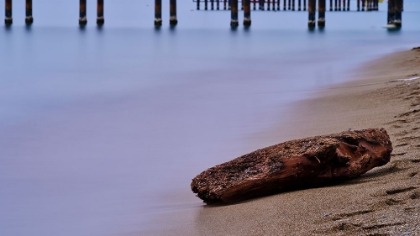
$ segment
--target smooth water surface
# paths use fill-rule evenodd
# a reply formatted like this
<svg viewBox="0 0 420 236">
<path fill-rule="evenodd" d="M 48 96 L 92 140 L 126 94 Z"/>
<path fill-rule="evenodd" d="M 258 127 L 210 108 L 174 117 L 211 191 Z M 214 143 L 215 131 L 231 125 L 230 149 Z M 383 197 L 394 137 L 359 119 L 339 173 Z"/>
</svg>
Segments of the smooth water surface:
<svg viewBox="0 0 420 236">
<path fill-rule="evenodd" d="M 382 4 L 379 12 L 327 12 L 327 27 L 323 30 L 307 31 L 307 12 L 252 12 L 253 23 L 251 29 L 230 30 L 230 14 L 226 11 L 196 11 L 195 2 L 179 0 L 178 4 L 179 25 L 175 28 L 168 27 L 168 1 L 164 1 L 164 24 L 159 30 L 153 27 L 153 0 L 105 1 L 105 25 L 101 29 L 95 26 L 95 1 L 88 1 L 88 27 L 78 28 L 78 1 L 34 1 L 34 26 L 24 27 L 24 1 L 14 1 L 14 26 L 0 28 L 0 233 L 7 236 L 24 235 L 137 235 L 171 226 L 171 221 L 163 226 L 154 220 L 166 215 L 201 207 L 201 201 L 192 194 L 189 188 L 191 178 L 206 168 L 266 145 L 285 140 L 273 140 L 256 143 L 251 141 L 254 134 L 275 125 L 292 110 L 288 103 L 304 98 L 312 91 L 350 80 L 350 70 L 363 63 L 388 53 L 420 45 L 420 1 L 406 0 L 403 18 L 403 28 L 399 31 L 388 31 L 382 27 L 386 24 L 386 5 Z M 4 12 L 4 6 L 0 5 L 0 12 Z"/>
</svg>

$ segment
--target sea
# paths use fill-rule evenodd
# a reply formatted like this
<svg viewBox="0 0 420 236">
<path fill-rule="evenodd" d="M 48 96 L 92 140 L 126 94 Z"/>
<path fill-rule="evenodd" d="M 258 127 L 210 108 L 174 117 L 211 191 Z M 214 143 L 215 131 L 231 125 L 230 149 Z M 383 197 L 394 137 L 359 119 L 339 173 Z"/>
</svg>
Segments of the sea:
<svg viewBox="0 0 420 236">
<path fill-rule="evenodd" d="M 33 0 L 34 25 L 25 27 L 25 0 L 14 0 L 13 5 L 13 26 L 0 25 L 0 235 L 7 236 L 108 236 L 152 234 L 187 224 L 204 205 L 190 190 L 191 179 L 205 169 L 262 147 L 289 139 L 279 134 L 274 140 L 267 132 L 292 115 L 294 102 L 307 99 L 318 90 L 350 81 L 358 76 L 360 66 L 390 53 L 409 49 L 420 45 L 420 0 L 404 0 L 403 27 L 399 30 L 387 30 L 387 3 L 380 4 L 379 11 L 356 12 L 356 0 L 351 0 L 351 12 L 330 12 L 327 0 L 326 28 L 309 30 L 307 26 L 308 13 L 301 11 L 251 11 L 252 27 L 243 28 L 243 11 L 239 12 L 240 27 L 230 28 L 230 11 L 196 10 L 196 2 L 184 0 L 177 1 L 178 26 L 169 27 L 169 1 L 163 0 L 163 26 L 154 28 L 154 0 L 105 0 L 105 26 L 96 27 L 96 1 L 87 0 L 87 27 L 78 26 L 79 1 Z M 162 221 L 167 216 L 177 214 L 189 217 Z M 2 3 L 0 13 L 5 10 Z"/>
</svg>

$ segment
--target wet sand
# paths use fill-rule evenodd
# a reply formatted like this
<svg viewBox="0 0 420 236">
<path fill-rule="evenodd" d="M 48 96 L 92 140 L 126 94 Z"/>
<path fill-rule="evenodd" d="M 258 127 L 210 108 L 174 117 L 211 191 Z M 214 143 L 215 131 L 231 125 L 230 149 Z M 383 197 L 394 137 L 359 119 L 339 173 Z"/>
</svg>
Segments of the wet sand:
<svg viewBox="0 0 420 236">
<path fill-rule="evenodd" d="M 363 66 L 353 81 L 334 88 L 317 91 L 315 98 L 297 102 L 293 113 L 288 115 L 291 119 L 268 131 L 257 134 L 254 141 L 259 143 L 263 140 L 275 140 L 277 135 L 282 143 L 284 137 L 291 139 L 338 132 L 350 129 L 360 129 L 374 127 L 383 127 L 388 131 L 394 146 L 391 162 L 385 166 L 374 169 L 357 179 L 339 185 L 288 192 L 252 200 L 238 204 L 218 207 L 202 207 L 195 216 L 189 212 L 171 217 L 184 226 L 167 231 L 153 232 L 151 234 L 192 235 L 351 235 L 398 235 L 404 233 L 417 236 L 420 230 L 420 79 L 408 81 L 395 81 L 420 76 L 420 49 L 391 54 L 364 66 Z"/>
</svg>

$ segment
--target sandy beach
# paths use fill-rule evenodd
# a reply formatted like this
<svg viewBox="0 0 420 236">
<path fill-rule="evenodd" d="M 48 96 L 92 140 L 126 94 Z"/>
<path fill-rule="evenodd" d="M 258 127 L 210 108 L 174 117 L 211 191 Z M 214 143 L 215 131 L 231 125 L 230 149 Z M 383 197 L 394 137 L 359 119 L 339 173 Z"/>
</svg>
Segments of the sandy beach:
<svg viewBox="0 0 420 236">
<path fill-rule="evenodd" d="M 289 115 L 290 120 L 268 132 L 271 140 L 275 139 L 276 135 L 293 139 L 338 132 L 350 129 L 360 129 L 374 127 L 382 127 L 387 130 L 392 140 L 394 149 L 390 163 L 382 167 L 373 169 L 360 178 L 343 183 L 339 185 L 288 192 L 243 202 L 239 204 L 215 207 L 207 206 L 200 208 L 196 217 L 176 216 L 179 222 L 188 222 L 188 227 L 173 229 L 169 232 L 156 232 L 152 234 L 201 235 L 378 235 L 420 235 L 420 88 L 420 79 L 415 80 L 420 74 L 420 48 L 388 55 L 363 66 L 359 71 L 353 81 L 339 86 L 315 92 L 315 98 L 297 102 L 295 111 Z M 268 137 L 266 133 L 255 136 L 255 142 Z M 402 80 L 414 77 L 414 80 Z"/>
</svg>

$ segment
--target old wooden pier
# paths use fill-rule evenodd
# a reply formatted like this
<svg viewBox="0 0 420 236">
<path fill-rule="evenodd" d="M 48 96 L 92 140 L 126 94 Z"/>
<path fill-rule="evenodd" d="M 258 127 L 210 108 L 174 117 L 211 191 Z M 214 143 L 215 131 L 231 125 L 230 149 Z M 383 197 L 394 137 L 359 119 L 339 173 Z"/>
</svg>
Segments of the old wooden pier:
<svg viewBox="0 0 420 236">
<path fill-rule="evenodd" d="M 282 0 L 253 0 L 194 0 L 198 11 L 203 5 L 205 10 L 230 10 L 231 20 L 230 25 L 236 28 L 239 24 L 239 5 L 244 15 L 243 25 L 247 27 L 251 25 L 251 9 L 255 10 L 292 11 L 308 11 L 308 27 L 312 28 L 316 27 L 316 23 L 320 27 L 324 27 L 326 22 L 327 0 Z M 402 23 L 403 0 L 388 0 L 387 24 L 397 27 L 401 27 Z M 379 0 L 353 0 L 357 2 L 357 11 L 378 11 L 379 7 Z M 350 11 L 350 0 L 329 0 L 329 11 Z M 154 23 L 156 27 L 162 26 L 162 0 L 155 0 L 154 15 L 155 16 Z M 173 26 L 177 25 L 177 0 L 169 0 L 170 5 L 169 20 L 169 24 Z M 87 24 L 86 5 L 87 0 L 79 0 L 79 24 L 83 26 Z M 98 25 L 103 25 L 105 21 L 104 14 L 104 0 L 97 0 L 97 17 L 96 21 Z M 5 0 L 5 24 L 10 25 L 13 23 L 12 10 L 12 0 Z M 32 13 L 33 11 L 32 0 L 26 0 L 26 12 L 25 23 L 29 25 L 33 23 L 34 19 Z M 318 9 L 318 19 L 316 22 L 316 12 Z"/>
</svg>

